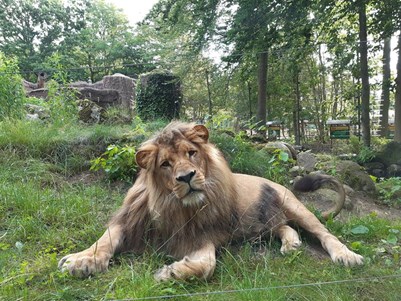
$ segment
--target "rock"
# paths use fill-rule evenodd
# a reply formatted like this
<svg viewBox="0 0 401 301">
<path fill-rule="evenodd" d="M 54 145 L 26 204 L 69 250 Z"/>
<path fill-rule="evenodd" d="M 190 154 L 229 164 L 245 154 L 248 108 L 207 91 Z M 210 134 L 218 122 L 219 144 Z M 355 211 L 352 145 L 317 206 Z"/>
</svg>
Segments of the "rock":
<svg viewBox="0 0 401 301">
<path fill-rule="evenodd" d="M 351 161 L 341 161 L 336 165 L 336 170 L 338 175 L 341 180 L 355 190 L 362 191 L 367 193 L 371 195 L 376 195 L 377 192 L 375 184 L 367 172 L 360 165 L 355 162 Z"/>
<path fill-rule="evenodd" d="M 295 177 L 303 175 L 305 172 L 304 168 L 299 166 L 293 166 L 289 171 L 290 175 L 295 178 Z"/>
<path fill-rule="evenodd" d="M 290 145 L 286 143 L 277 141 L 273 141 L 275 142 L 268 142 L 263 148 L 270 153 L 272 153 L 276 150 L 278 149 L 287 153 L 291 159 L 296 159 L 296 152 L 294 148 Z"/>
<path fill-rule="evenodd" d="M 37 118 L 43 120 L 48 119 L 50 116 L 50 110 L 42 106 L 27 103 L 26 105 L 25 103 L 25 107 L 28 113 L 27 116 L 28 119 L 35 119 Z M 28 115 L 31 115 L 29 118 Z M 37 117 L 32 117 L 35 116 Z"/>
<path fill-rule="evenodd" d="M 89 87 L 85 87 L 83 88 L 78 88 L 78 92 L 77 94 L 78 98 L 82 100 L 87 99 L 95 103 L 103 108 L 106 108 L 111 106 L 115 106 L 121 104 L 119 92 L 115 90 L 105 89 L 97 89 Z"/>
<path fill-rule="evenodd" d="M 105 89 L 117 90 L 121 98 L 121 106 L 127 110 L 131 110 L 133 106 L 135 91 L 135 87 L 134 80 L 131 78 L 122 74 L 116 74 L 109 76 L 105 76 L 103 79 L 103 84 Z"/>
<path fill-rule="evenodd" d="M 28 114 L 30 113 L 26 114 L 26 119 L 30 121 L 39 121 L 40 119 L 38 115 L 39 114 Z"/>
<path fill-rule="evenodd" d="M 400 143 L 392 141 L 385 145 L 383 149 L 377 153 L 376 158 L 376 160 L 381 162 L 385 164 L 386 166 L 390 166 L 392 164 L 396 164 L 401 165 L 401 143 Z"/>
<path fill-rule="evenodd" d="M 401 177 L 401 165 L 397 164 L 391 164 L 387 169 L 387 175 L 391 177 Z"/>
<path fill-rule="evenodd" d="M 386 176 L 386 171 L 382 169 L 372 169 L 374 170 L 370 170 L 369 173 L 371 175 L 378 178 L 382 178 Z"/>
<path fill-rule="evenodd" d="M 379 162 L 368 162 L 363 164 L 364 168 L 366 169 L 368 173 L 374 176 L 379 178 L 387 176 L 386 175 L 385 166 L 383 163 Z"/>
<path fill-rule="evenodd" d="M 87 99 L 83 99 L 85 100 L 80 100 L 77 102 L 79 119 L 85 123 L 98 123 L 102 121 L 104 112 L 105 110 L 101 107 L 99 106 L 95 103 Z"/>
<path fill-rule="evenodd" d="M 365 163 L 362 165 L 366 168 L 365 169 L 369 170 L 380 169 L 384 169 L 385 167 L 385 165 L 383 163 L 379 162 L 367 162 L 369 163 Z"/>
<path fill-rule="evenodd" d="M 302 152 L 298 154 L 297 159 L 297 164 L 301 167 L 306 171 L 308 172 L 312 172 L 315 168 L 315 166 L 317 162 L 316 156 L 312 153 L 308 152 Z"/>
<path fill-rule="evenodd" d="M 30 90 L 32 91 L 27 91 L 26 95 L 29 97 L 34 97 L 43 99 L 47 99 L 48 95 L 48 91 L 47 88 L 39 88 L 41 89 Z"/>
<path fill-rule="evenodd" d="M 349 186 L 345 184 L 343 185 L 344 189 L 344 190 L 346 194 L 346 195 L 350 195 L 355 192 L 354 191 L 350 186 Z"/>
</svg>

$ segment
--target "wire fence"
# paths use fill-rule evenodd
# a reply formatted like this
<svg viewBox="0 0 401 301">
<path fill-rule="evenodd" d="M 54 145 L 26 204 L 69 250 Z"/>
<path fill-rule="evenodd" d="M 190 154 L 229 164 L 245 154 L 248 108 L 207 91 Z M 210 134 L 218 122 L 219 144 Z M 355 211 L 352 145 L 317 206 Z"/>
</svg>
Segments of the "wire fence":
<svg viewBox="0 0 401 301">
<path fill-rule="evenodd" d="M 298 284 L 284 285 L 265 287 L 261 287 L 242 289 L 224 290 L 203 292 L 199 292 L 182 294 L 168 295 L 164 295 L 144 297 L 123 299 L 105 299 L 111 301 L 133 301 L 156 300 L 164 300 L 176 298 L 209 296 L 213 295 L 232 294 L 248 292 L 250 293 L 255 292 L 267 291 L 284 289 L 299 288 L 319 286 L 334 285 L 338 285 L 363 282 L 374 282 L 386 280 L 393 279 L 401 278 L 401 274 L 395 274 L 393 275 L 387 275 L 374 277 L 358 278 L 339 280 L 320 282 Z"/>
</svg>

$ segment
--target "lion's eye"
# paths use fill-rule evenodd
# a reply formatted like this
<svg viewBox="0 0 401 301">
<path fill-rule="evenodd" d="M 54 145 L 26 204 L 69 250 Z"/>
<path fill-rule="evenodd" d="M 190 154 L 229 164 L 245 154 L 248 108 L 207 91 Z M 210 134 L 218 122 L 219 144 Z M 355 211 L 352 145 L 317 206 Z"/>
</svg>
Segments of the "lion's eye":
<svg viewBox="0 0 401 301">
<path fill-rule="evenodd" d="M 164 161 L 161 165 L 161 167 L 167 167 L 171 166 L 169 162 L 170 161 Z"/>
<path fill-rule="evenodd" d="M 196 151 L 195 150 L 192 150 L 188 151 L 189 158 L 190 157 L 191 157 L 195 155 L 196 153 Z"/>
</svg>

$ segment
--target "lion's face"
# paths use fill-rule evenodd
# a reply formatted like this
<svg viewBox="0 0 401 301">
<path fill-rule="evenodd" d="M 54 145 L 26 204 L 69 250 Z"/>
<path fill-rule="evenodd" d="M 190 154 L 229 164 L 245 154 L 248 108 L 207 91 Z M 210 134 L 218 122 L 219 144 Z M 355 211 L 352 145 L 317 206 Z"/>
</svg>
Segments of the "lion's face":
<svg viewBox="0 0 401 301">
<path fill-rule="evenodd" d="M 149 144 L 143 146 L 138 152 L 136 157 L 138 165 L 148 171 L 153 178 L 155 184 L 168 195 L 172 194 L 186 206 L 197 205 L 202 204 L 205 199 L 205 180 L 206 164 L 207 158 L 200 144 L 207 143 L 208 132 L 204 126 L 196 126 L 189 129 L 167 129 Z"/>
</svg>

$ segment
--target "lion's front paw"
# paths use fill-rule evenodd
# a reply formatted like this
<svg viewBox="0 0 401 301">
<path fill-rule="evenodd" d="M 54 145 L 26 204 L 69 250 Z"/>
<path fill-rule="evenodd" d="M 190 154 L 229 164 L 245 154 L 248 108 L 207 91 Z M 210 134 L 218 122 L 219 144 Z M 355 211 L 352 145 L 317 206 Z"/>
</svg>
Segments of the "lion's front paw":
<svg viewBox="0 0 401 301">
<path fill-rule="evenodd" d="M 345 246 L 331 256 L 333 262 L 342 264 L 346 266 L 362 265 L 364 260 L 362 256 L 351 251 L 346 247 Z"/>
<path fill-rule="evenodd" d="M 293 237 L 293 239 L 289 240 L 286 239 L 282 241 L 282 245 L 280 249 L 280 252 L 284 255 L 290 252 L 297 250 L 301 245 L 302 244 L 299 238 L 297 237 Z"/>
<path fill-rule="evenodd" d="M 166 265 L 164 266 L 155 272 L 154 277 L 155 280 L 159 282 L 166 281 L 173 279 L 174 279 L 174 274 L 172 269 L 171 266 L 168 266 Z"/>
<path fill-rule="evenodd" d="M 94 274 L 98 272 L 103 272 L 107 270 L 109 262 L 109 258 L 106 256 L 97 255 L 99 254 L 94 255 L 92 251 L 85 250 L 81 252 L 68 255 L 62 258 L 59 262 L 58 267 L 63 271 L 68 271 L 71 275 L 84 278 Z"/>
</svg>

